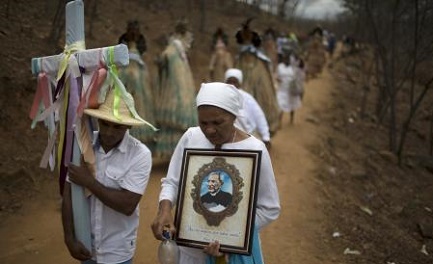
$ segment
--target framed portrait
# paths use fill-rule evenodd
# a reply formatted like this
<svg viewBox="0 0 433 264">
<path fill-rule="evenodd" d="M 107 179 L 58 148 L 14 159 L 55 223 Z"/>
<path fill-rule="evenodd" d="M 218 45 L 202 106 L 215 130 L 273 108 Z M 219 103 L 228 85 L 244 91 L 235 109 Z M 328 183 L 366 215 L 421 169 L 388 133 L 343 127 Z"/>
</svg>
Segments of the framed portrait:
<svg viewBox="0 0 433 264">
<path fill-rule="evenodd" d="M 252 246 L 252 233 L 254 229 L 255 207 L 259 178 L 261 151 L 242 150 L 185 149 L 183 155 L 179 194 L 177 201 L 175 217 L 175 224 L 177 231 L 175 239 L 179 245 L 199 248 L 203 248 L 211 242 L 216 240 L 220 242 L 222 252 L 250 255 Z"/>
</svg>

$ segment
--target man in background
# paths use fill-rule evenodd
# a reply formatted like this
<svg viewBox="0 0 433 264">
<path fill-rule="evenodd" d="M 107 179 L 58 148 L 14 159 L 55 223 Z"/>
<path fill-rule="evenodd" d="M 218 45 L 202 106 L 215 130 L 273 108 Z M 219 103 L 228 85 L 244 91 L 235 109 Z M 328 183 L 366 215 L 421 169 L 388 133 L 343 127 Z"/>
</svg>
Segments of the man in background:
<svg viewBox="0 0 433 264">
<path fill-rule="evenodd" d="M 243 107 L 241 110 L 241 114 L 236 120 L 234 124 L 243 130 L 248 133 L 256 136 L 263 141 L 268 149 L 269 149 L 271 145 L 269 127 L 264 113 L 260 106 L 253 96 L 241 88 L 243 77 L 242 71 L 235 68 L 231 68 L 226 71 L 225 76 L 225 81 L 227 84 L 231 84 L 238 88 L 243 98 Z"/>
</svg>

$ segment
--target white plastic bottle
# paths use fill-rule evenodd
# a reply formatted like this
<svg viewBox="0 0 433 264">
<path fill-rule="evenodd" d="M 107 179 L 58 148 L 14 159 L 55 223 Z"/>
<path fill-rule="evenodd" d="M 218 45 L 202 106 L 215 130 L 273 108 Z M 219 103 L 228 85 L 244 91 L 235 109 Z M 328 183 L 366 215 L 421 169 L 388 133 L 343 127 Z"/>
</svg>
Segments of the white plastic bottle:
<svg viewBox="0 0 433 264">
<path fill-rule="evenodd" d="M 170 234 L 167 230 L 163 230 L 163 240 L 160 244 L 158 250 L 158 258 L 160 263 L 163 264 L 178 264 L 179 260 L 179 249 L 175 241 L 170 238 Z"/>
</svg>

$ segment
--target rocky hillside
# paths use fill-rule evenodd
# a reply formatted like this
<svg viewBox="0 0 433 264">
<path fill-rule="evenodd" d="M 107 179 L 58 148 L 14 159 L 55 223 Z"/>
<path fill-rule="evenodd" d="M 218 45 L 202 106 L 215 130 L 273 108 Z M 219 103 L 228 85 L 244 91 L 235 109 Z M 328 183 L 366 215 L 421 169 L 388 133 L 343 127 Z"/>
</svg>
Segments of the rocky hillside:
<svg viewBox="0 0 433 264">
<path fill-rule="evenodd" d="M 48 56 L 60 53 L 64 44 L 64 5 L 59 6 L 59 1 L 20 1 L 3 1 L 0 5 L 0 21 L 3 27 L 0 31 L 0 55 L 2 59 L 0 65 L 0 87 L 2 96 L 0 96 L 0 141 L 0 192 L 1 208 L 19 208 L 20 193 L 31 194 L 30 190 L 35 188 L 40 180 L 53 176 L 46 170 L 37 168 L 47 140 L 46 131 L 41 124 L 31 131 L 28 115 L 36 87 L 36 78 L 32 76 L 30 64 L 32 57 Z M 164 40 L 173 31 L 176 21 L 186 18 L 194 35 L 194 43 L 190 55 L 190 61 L 197 87 L 207 78 L 210 53 L 211 34 L 221 25 L 230 36 L 229 43 L 232 52 L 236 50 L 234 35 L 238 28 L 245 19 L 252 16 L 256 17 L 252 25 L 261 31 L 270 26 L 283 25 L 274 18 L 262 14 L 234 1 L 206 1 L 205 6 L 201 6 L 199 1 L 144 1 L 122 0 L 107 1 L 85 0 L 86 48 L 94 48 L 115 45 L 120 35 L 125 32 L 127 20 L 138 20 L 148 43 L 148 50 L 145 55 L 145 60 L 150 69 L 152 76 L 155 77 L 155 59 L 164 47 Z M 51 40 L 58 34 L 58 41 Z"/>
</svg>

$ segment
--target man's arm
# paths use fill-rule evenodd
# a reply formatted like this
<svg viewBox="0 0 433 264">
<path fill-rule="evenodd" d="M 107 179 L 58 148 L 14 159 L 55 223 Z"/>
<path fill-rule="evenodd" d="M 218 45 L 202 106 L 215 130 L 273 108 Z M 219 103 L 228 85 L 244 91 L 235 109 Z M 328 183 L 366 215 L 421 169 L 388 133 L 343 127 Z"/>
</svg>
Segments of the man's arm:
<svg viewBox="0 0 433 264">
<path fill-rule="evenodd" d="M 141 198 L 141 194 L 134 193 L 125 189 L 120 189 L 120 190 L 107 187 L 103 185 L 99 182 L 92 176 L 88 167 L 84 165 L 80 166 L 76 166 L 72 164 L 69 164 L 69 177 L 70 181 L 75 183 L 88 189 L 103 203 L 114 210 L 129 216 L 133 213 L 139 202 Z"/>
<path fill-rule="evenodd" d="M 142 195 L 129 191 L 125 189 L 119 189 L 121 190 L 106 187 L 100 183 L 92 177 L 93 181 L 94 180 L 92 184 L 86 187 L 100 200 L 107 206 L 114 210 L 126 215 L 129 216 L 134 212 L 140 200 Z"/>
</svg>

